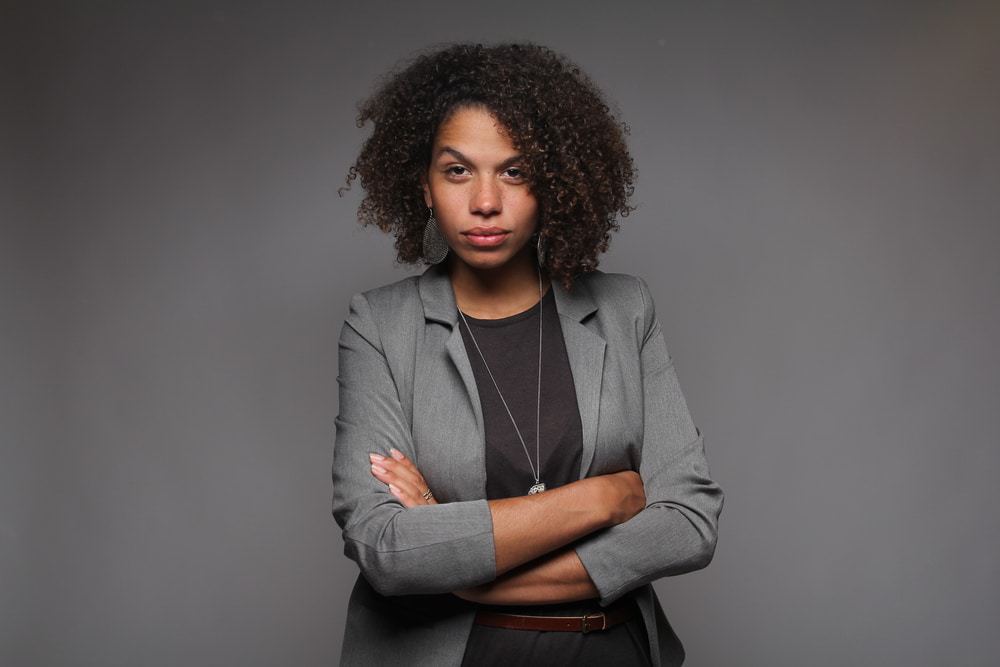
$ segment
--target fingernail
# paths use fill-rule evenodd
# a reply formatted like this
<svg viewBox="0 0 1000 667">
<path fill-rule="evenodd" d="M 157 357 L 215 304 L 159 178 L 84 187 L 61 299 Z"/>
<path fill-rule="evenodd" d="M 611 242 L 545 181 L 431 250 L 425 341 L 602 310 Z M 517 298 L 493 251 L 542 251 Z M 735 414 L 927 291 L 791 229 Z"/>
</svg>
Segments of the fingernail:
<svg viewBox="0 0 1000 667">
<path fill-rule="evenodd" d="M 389 487 L 389 489 L 392 494 L 397 496 L 401 495 L 399 489 L 392 484 L 390 482 Z"/>
<path fill-rule="evenodd" d="M 398 460 L 402 460 L 404 457 L 402 453 L 396 449 L 395 448 L 391 448 L 389 453 L 393 456 L 392 457 Z"/>
<path fill-rule="evenodd" d="M 370 453 L 370 459 L 373 461 L 380 461 L 384 460 L 385 457 L 379 454 L 375 453 Z"/>
<path fill-rule="evenodd" d="M 373 471 L 379 474 L 383 474 L 387 472 L 386 471 L 385 469 L 378 465 L 373 463 L 371 467 Z"/>
</svg>

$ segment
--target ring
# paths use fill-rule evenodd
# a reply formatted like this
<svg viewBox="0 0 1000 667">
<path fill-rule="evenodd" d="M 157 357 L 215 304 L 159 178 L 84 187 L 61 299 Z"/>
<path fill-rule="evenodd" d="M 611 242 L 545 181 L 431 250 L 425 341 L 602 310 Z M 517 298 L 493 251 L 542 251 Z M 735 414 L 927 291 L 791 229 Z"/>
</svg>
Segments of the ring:
<svg viewBox="0 0 1000 667">
<path fill-rule="evenodd" d="M 433 496 L 433 495 L 432 491 L 428 488 L 423 494 L 421 494 L 424 499 L 426 500 L 430 500 Z"/>
</svg>

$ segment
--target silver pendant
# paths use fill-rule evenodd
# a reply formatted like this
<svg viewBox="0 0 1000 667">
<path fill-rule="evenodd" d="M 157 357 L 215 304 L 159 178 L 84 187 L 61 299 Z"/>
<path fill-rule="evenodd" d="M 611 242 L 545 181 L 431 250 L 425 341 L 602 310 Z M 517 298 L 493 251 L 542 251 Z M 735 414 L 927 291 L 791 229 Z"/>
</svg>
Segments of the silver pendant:
<svg viewBox="0 0 1000 667">
<path fill-rule="evenodd" d="M 531 486 L 528 492 L 529 495 L 540 493 L 546 490 L 546 486 L 544 482 L 540 482 Z"/>
</svg>

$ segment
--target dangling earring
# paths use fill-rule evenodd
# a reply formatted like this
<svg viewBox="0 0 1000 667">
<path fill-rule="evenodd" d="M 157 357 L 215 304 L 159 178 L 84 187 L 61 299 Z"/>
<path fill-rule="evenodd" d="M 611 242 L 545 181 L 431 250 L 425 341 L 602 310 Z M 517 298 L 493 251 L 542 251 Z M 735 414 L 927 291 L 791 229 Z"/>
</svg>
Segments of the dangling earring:
<svg viewBox="0 0 1000 667">
<path fill-rule="evenodd" d="M 547 247 L 540 232 L 536 233 L 537 238 L 536 247 L 536 254 L 539 267 L 543 267 L 545 263 Z"/>
<path fill-rule="evenodd" d="M 449 247 L 439 228 L 431 207 L 425 227 L 423 238 L 423 256 L 426 262 L 430 264 L 437 264 L 444 260 L 449 251 Z"/>
</svg>

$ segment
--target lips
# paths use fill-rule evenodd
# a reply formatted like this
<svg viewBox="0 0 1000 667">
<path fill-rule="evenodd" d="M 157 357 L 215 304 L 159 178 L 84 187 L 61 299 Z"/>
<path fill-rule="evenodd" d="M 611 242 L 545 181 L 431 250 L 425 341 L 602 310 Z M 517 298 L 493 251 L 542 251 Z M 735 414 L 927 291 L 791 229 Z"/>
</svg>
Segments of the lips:
<svg viewBox="0 0 1000 667">
<path fill-rule="evenodd" d="M 489 248 L 498 247 L 505 243 L 505 239 L 511 233 L 507 230 L 496 227 L 478 227 L 463 233 L 466 237 L 469 245 L 476 248 Z"/>
<path fill-rule="evenodd" d="M 467 235 L 474 236 L 495 236 L 495 235 L 508 233 L 508 231 L 497 227 L 477 227 L 464 233 Z"/>
</svg>

